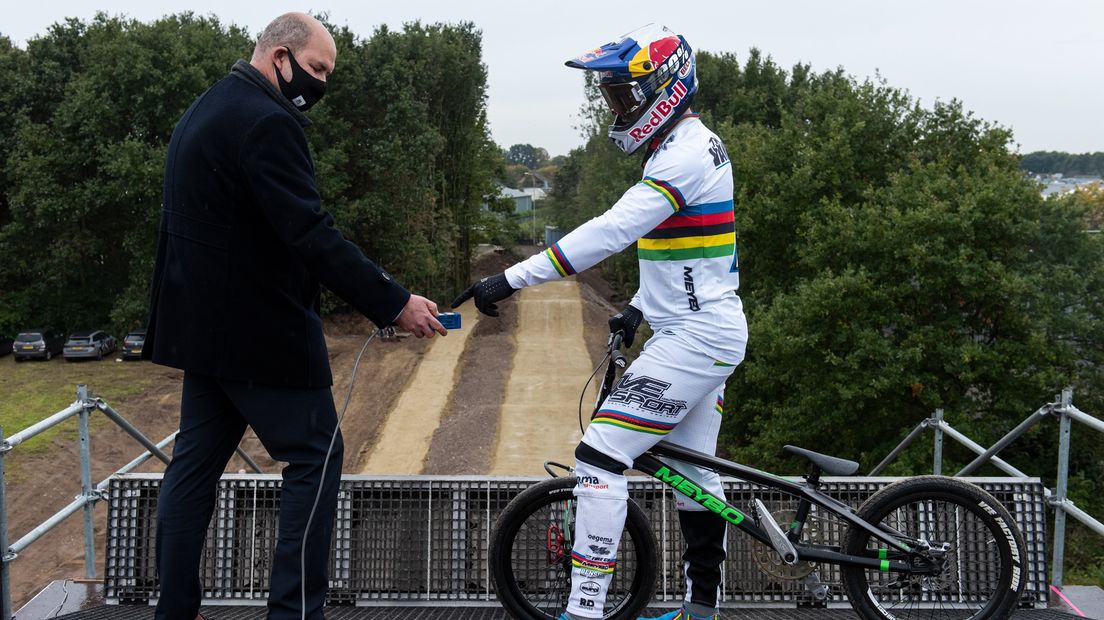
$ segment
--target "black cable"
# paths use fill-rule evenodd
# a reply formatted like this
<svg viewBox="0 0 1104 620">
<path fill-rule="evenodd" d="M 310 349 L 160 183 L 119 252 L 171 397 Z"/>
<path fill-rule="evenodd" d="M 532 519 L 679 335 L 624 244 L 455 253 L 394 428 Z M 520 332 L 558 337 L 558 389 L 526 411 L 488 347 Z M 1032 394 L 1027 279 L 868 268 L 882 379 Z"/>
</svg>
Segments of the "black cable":
<svg viewBox="0 0 1104 620">
<path fill-rule="evenodd" d="M 578 418 L 580 431 L 585 434 L 585 430 L 583 426 L 583 415 L 582 404 L 585 397 L 585 393 L 591 382 L 598 372 L 610 357 L 609 351 L 592 373 L 588 379 L 581 392 L 578 407 Z"/>
<path fill-rule="evenodd" d="M 50 613 L 48 617 L 53 618 L 58 617 L 62 610 L 69 596 L 67 581 L 62 581 L 62 587 L 64 596 L 60 604 Z"/>
<path fill-rule="evenodd" d="M 306 620 L 305 593 L 305 562 L 306 540 L 322 493 L 328 462 L 339 432 L 341 423 L 348 407 L 357 376 L 357 371 L 363 355 L 369 343 L 378 335 L 382 333 L 382 329 L 372 333 L 364 343 L 355 360 L 344 403 L 336 424 L 324 461 L 317 493 L 308 518 L 301 545 L 301 620 Z"/>
</svg>

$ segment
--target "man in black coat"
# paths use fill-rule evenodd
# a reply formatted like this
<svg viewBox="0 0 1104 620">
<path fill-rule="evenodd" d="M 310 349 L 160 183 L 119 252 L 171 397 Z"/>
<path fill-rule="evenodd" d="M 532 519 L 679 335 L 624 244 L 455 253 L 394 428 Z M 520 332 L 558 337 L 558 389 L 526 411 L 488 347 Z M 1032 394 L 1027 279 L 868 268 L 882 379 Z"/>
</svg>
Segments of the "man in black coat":
<svg viewBox="0 0 1104 620">
<path fill-rule="evenodd" d="M 273 458 L 287 463 L 283 473 L 277 546 L 272 561 L 268 619 L 322 618 L 330 545 L 343 452 L 331 390 L 332 379 L 319 311 L 320 285 L 326 286 L 381 327 L 394 324 L 421 337 L 447 333 L 437 320 L 435 303 L 409 293 L 335 229 L 330 215 L 322 209 L 304 129 L 310 122 L 303 113 L 325 93 L 325 80 L 336 64 L 336 45 L 324 26 L 306 14 L 292 13 L 276 18 L 261 34 L 250 62 L 238 61 L 227 76 L 201 95 L 187 110 L 174 130 L 166 160 L 162 215 L 144 355 L 161 364 L 185 370 L 179 435 L 160 490 L 156 538 L 160 589 L 156 619 L 196 619 L 200 603 L 199 561 L 214 505 L 217 481 L 249 425 Z"/>
</svg>

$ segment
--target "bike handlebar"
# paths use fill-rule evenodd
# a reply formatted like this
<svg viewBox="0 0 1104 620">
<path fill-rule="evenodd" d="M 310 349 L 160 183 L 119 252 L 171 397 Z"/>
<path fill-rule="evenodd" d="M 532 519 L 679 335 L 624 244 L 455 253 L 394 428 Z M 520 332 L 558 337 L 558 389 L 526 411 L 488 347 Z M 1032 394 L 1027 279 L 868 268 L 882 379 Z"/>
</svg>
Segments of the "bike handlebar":
<svg viewBox="0 0 1104 620">
<path fill-rule="evenodd" d="M 612 390 L 616 376 L 616 368 L 625 368 L 628 363 L 620 350 L 624 334 L 620 331 L 610 333 L 607 345 L 608 349 L 607 359 L 609 360 L 602 382 L 599 387 L 599 392 L 591 418 L 596 414 L 600 406 Z M 580 417 L 581 415 L 581 406 L 582 394 L 580 400 Z M 594 370 L 596 374 L 601 365 Z M 582 427 L 580 419 L 580 429 Z"/>
</svg>

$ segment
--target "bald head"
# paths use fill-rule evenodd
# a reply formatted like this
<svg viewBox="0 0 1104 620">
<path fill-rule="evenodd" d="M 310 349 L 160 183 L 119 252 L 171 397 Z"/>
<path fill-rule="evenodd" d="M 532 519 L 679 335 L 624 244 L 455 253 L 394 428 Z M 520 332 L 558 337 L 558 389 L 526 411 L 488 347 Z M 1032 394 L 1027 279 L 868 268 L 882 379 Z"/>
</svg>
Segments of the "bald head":
<svg viewBox="0 0 1104 620">
<path fill-rule="evenodd" d="M 292 74 L 287 52 L 292 53 L 300 66 L 316 78 L 325 81 L 336 65 L 336 46 L 332 36 L 322 23 L 306 13 L 292 12 L 279 16 L 266 26 L 259 37 L 250 63 L 277 86 L 276 71 L 280 72 L 285 81 L 291 81 Z"/>
</svg>

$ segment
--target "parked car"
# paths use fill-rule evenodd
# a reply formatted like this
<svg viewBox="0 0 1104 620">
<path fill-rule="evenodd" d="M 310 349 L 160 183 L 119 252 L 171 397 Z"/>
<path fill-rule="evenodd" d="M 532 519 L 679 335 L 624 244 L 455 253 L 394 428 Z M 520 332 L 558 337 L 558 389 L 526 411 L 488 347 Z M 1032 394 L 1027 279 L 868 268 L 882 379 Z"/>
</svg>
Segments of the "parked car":
<svg viewBox="0 0 1104 620">
<path fill-rule="evenodd" d="M 67 362 L 79 359 L 102 359 L 106 355 L 115 351 L 116 345 L 115 338 L 97 329 L 72 333 L 64 346 L 64 356 Z"/>
<path fill-rule="evenodd" d="M 55 355 L 61 354 L 63 350 L 64 338 L 61 333 L 51 328 L 40 328 L 23 331 L 18 334 L 12 346 L 13 356 L 16 362 L 20 362 L 24 360 L 37 358 L 49 360 Z"/>
<path fill-rule="evenodd" d="M 133 360 L 140 359 L 146 335 L 146 330 L 137 330 L 128 333 L 125 337 L 123 343 L 123 349 L 122 358 L 125 360 Z"/>
<path fill-rule="evenodd" d="M 13 347 L 14 341 L 12 338 L 4 337 L 0 337 L 0 357 L 13 352 Z"/>
</svg>

